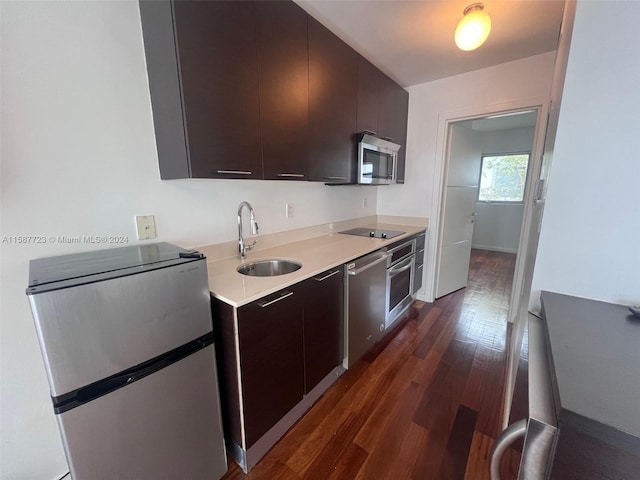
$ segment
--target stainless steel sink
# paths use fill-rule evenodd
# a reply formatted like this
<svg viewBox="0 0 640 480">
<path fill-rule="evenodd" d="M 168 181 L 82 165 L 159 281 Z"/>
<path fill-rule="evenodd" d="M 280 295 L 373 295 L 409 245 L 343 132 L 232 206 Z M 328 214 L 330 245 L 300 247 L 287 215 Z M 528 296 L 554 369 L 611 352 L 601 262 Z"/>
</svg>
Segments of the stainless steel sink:
<svg viewBox="0 0 640 480">
<path fill-rule="evenodd" d="M 266 260 L 261 260 L 242 265 L 236 269 L 241 274 L 251 276 L 267 277 L 287 274 L 295 271 L 301 268 L 301 264 L 293 261 L 280 259 L 270 259 Z"/>
</svg>

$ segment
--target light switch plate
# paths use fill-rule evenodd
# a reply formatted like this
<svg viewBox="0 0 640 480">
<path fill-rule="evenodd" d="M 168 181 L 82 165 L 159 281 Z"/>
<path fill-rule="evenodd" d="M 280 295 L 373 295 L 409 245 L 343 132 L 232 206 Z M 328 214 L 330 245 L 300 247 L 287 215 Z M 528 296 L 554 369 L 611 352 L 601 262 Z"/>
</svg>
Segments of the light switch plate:
<svg viewBox="0 0 640 480">
<path fill-rule="evenodd" d="M 146 215 L 144 216 L 136 216 L 135 219 L 136 219 L 137 237 L 139 240 L 143 240 L 156 238 L 156 230 L 154 216 L 152 215 Z"/>
<path fill-rule="evenodd" d="M 286 203 L 286 207 L 285 214 L 286 218 L 293 218 L 294 214 L 294 205 L 291 203 Z"/>
</svg>

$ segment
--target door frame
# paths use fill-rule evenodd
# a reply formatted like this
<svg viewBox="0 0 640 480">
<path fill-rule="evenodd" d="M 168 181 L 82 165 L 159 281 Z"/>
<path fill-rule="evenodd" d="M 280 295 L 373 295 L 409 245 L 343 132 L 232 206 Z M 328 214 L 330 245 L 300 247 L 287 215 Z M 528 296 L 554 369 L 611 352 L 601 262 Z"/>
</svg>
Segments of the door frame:
<svg viewBox="0 0 640 480">
<path fill-rule="evenodd" d="M 549 98 L 545 96 L 473 107 L 439 114 L 436 150 L 436 165 L 432 191 L 434 210 L 440 213 L 430 227 L 437 242 L 431 242 L 431 258 L 435 259 L 427 273 L 427 281 L 431 287 L 428 300 L 433 303 L 437 289 L 437 280 L 436 275 L 440 267 L 440 250 L 444 233 L 441 227 L 445 209 L 446 182 L 448 178 L 450 145 L 451 141 L 450 125 L 456 122 L 483 118 L 488 116 L 527 110 L 537 110 L 537 117 L 533 143 L 525 188 L 525 197 L 523 218 L 521 227 L 508 316 L 508 322 L 513 323 L 522 300 L 521 290 L 524 274 L 525 260 L 529 242 L 527 232 L 532 219 L 533 209 L 535 203 L 536 183 L 540 174 L 549 107 Z"/>
</svg>

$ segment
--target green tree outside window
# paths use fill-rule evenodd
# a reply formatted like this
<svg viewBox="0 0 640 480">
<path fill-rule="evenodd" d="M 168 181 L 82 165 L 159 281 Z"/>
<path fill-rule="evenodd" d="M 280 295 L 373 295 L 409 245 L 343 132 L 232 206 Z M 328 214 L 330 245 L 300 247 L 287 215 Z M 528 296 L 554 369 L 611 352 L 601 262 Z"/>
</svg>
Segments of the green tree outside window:
<svg viewBox="0 0 640 480">
<path fill-rule="evenodd" d="M 524 154 L 498 155 L 487 155 L 482 157 L 482 161 L 479 192 L 478 199 L 481 202 L 522 202 L 524 199 L 524 194 L 527 175 L 527 171 L 530 154 Z"/>
</svg>

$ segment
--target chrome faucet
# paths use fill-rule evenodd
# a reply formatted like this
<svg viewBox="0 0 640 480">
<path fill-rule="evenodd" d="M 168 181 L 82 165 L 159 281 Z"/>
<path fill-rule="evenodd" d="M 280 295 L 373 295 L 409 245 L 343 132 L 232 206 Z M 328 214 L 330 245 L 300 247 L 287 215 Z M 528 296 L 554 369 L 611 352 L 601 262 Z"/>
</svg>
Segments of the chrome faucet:
<svg viewBox="0 0 640 480">
<path fill-rule="evenodd" d="M 238 243 L 239 257 L 241 258 L 245 257 L 247 251 L 252 249 L 256 244 L 255 239 L 252 244 L 248 245 L 245 242 L 242 232 L 242 211 L 244 207 L 248 208 L 250 214 L 250 218 L 251 234 L 255 236 L 258 232 L 259 228 L 255 218 L 255 214 L 253 208 L 248 202 L 244 201 L 239 204 L 237 218 L 238 226 Z"/>
</svg>

